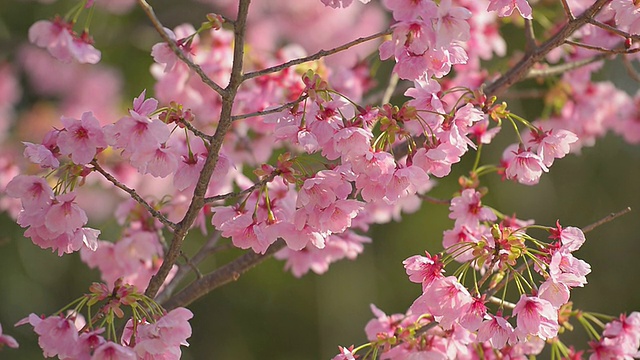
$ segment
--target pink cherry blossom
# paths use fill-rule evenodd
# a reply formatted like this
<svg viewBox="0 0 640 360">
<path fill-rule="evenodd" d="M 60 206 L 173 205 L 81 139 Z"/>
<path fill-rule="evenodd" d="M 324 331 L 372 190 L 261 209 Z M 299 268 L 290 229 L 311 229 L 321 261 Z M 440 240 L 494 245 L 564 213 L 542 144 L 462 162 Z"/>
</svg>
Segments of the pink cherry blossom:
<svg viewBox="0 0 640 360">
<path fill-rule="evenodd" d="M 354 346 L 353 345 L 348 348 L 340 346 L 338 347 L 339 349 L 339 354 L 332 358 L 332 360 L 355 360 L 356 358 L 354 354 L 352 352 L 354 348 Z"/>
<path fill-rule="evenodd" d="M 495 214 L 490 208 L 482 206 L 480 199 L 482 195 L 474 189 L 466 189 L 462 191 L 461 195 L 452 199 L 451 202 L 449 218 L 456 220 L 456 225 L 462 226 L 466 225 L 468 228 L 472 229 L 477 227 L 481 221 L 493 221 L 497 220 L 497 216 Z"/>
<path fill-rule="evenodd" d="M 11 336 L 9 335 L 3 334 L 2 327 L 0 324 L 0 349 L 5 345 L 11 348 L 18 348 L 19 346 L 18 342 Z"/>
<path fill-rule="evenodd" d="M 473 302 L 473 299 L 466 288 L 453 276 L 437 279 L 427 286 L 423 294 L 415 300 L 411 307 L 412 312 L 418 314 L 433 314 L 444 329 L 450 329 L 452 324 L 466 313 Z"/>
<path fill-rule="evenodd" d="M 549 277 L 539 288 L 537 296 L 548 301 L 557 309 L 563 305 L 567 303 L 570 297 L 570 292 L 569 288 L 566 284 L 559 282 L 553 282 L 555 281 Z"/>
<path fill-rule="evenodd" d="M 39 335 L 38 343 L 45 357 L 50 357 L 57 356 L 64 358 L 73 355 L 78 341 L 78 333 L 73 321 L 62 316 L 53 316 L 45 318 L 41 318 L 34 314 L 30 314 L 28 318 L 24 319 L 16 324 L 16 326 L 28 323 L 32 325 L 35 333 Z"/>
<path fill-rule="evenodd" d="M 47 212 L 45 216 L 45 225 L 52 234 L 57 235 L 64 233 L 73 232 L 84 225 L 88 220 L 86 214 L 75 202 L 76 194 L 72 192 L 56 197 L 56 198 Z"/>
<path fill-rule="evenodd" d="M 72 31 L 72 24 L 64 22 L 58 17 L 53 22 L 45 20 L 38 21 L 31 26 L 29 30 L 29 41 L 40 47 L 48 49 L 49 53 L 59 60 L 65 62 L 69 62 L 74 59 L 81 63 L 86 63 L 95 64 L 100 61 L 101 53 L 92 46 L 92 42 L 88 34 L 83 33 L 80 37 Z"/>
<path fill-rule="evenodd" d="M 410 281 L 422 284 L 423 292 L 434 281 L 443 277 L 443 264 L 437 255 L 431 256 L 427 251 L 426 256 L 415 255 L 410 257 L 403 261 L 403 264 Z"/>
<path fill-rule="evenodd" d="M 492 347 L 496 349 L 502 349 L 509 342 L 515 342 L 514 330 L 511 324 L 506 319 L 501 316 L 490 316 L 490 319 L 486 320 L 479 326 L 477 342 L 489 341 Z"/>
<path fill-rule="evenodd" d="M 507 179 L 516 179 L 519 183 L 527 185 L 533 185 L 537 184 L 543 172 L 548 172 L 548 168 L 544 164 L 541 157 L 529 151 L 519 150 L 509 162 L 505 172 Z"/>
<path fill-rule="evenodd" d="M 563 251 L 558 251 L 553 254 L 549 268 L 551 279 L 556 282 L 565 284 L 569 287 L 582 287 L 587 283 L 586 276 L 591 272 L 591 268 L 589 264 L 582 260 L 575 258 L 571 253 Z"/>
<path fill-rule="evenodd" d="M 109 341 L 97 347 L 90 360 L 137 360 L 136 354 L 131 348 L 120 345 L 113 342 Z"/>
<path fill-rule="evenodd" d="M 21 199 L 22 205 L 25 210 L 37 211 L 44 208 L 48 208 L 52 203 L 54 196 L 53 190 L 49 185 L 44 178 L 31 175 L 18 175 L 9 182 L 6 187 L 6 194 L 12 197 Z"/>
<path fill-rule="evenodd" d="M 556 158 L 562 158 L 570 152 L 570 145 L 578 141 L 578 137 L 573 133 L 567 130 L 562 129 L 555 131 L 552 130 L 545 132 L 541 135 L 534 135 L 534 139 L 531 142 L 538 145 L 537 155 L 540 156 L 544 165 L 548 167 L 551 166 Z"/>
<path fill-rule="evenodd" d="M 25 146 L 24 155 L 27 158 L 32 162 L 41 166 L 45 168 L 57 168 L 60 166 L 60 162 L 54 153 L 53 153 L 51 148 L 43 144 L 35 144 L 27 142 L 22 142 Z M 58 132 L 59 131 L 55 131 L 57 137 Z M 55 143 L 53 147 L 57 146 Z"/>
<path fill-rule="evenodd" d="M 176 308 L 160 318 L 154 323 L 141 323 L 137 325 L 137 333 L 135 334 L 135 345 L 134 349 L 135 353 L 138 357 L 143 359 L 160 357 L 167 360 L 176 360 L 180 359 L 181 353 L 180 346 L 188 346 L 187 340 L 191 335 L 192 331 L 188 320 L 192 318 L 193 314 L 187 308 Z M 124 339 L 131 337 L 125 334 Z"/>
<path fill-rule="evenodd" d="M 66 129 L 59 133 L 57 141 L 60 151 L 64 155 L 69 155 L 74 163 L 79 164 L 87 164 L 92 161 L 98 151 L 107 147 L 107 143 L 102 129 L 98 121 L 91 112 L 84 112 L 79 120 L 63 117 L 61 120 Z"/>
<path fill-rule="evenodd" d="M 529 296 L 522 294 L 513 311 L 513 315 L 517 317 L 517 324 L 516 333 L 519 339 L 524 339 L 530 335 L 537 336 L 544 340 L 557 336 L 559 328 L 558 319 L 558 314 L 557 310 L 549 301 L 533 296 Z"/>
<path fill-rule="evenodd" d="M 516 8 L 523 18 L 532 19 L 532 10 L 527 0 L 489 0 L 490 3 L 487 9 L 489 11 L 498 11 L 498 15 L 501 17 L 510 16 L 512 13 Z"/>
</svg>

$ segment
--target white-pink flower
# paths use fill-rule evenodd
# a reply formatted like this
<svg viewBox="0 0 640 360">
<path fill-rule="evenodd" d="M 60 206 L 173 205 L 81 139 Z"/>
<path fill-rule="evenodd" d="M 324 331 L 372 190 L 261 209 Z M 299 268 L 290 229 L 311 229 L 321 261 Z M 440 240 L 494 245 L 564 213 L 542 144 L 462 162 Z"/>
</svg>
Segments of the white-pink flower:
<svg viewBox="0 0 640 360">
<path fill-rule="evenodd" d="M 491 315 L 489 319 L 484 321 L 479 327 L 477 337 L 477 342 L 482 342 L 489 341 L 492 347 L 497 349 L 501 349 L 506 345 L 508 341 L 513 342 L 515 339 L 513 326 L 501 316 L 495 316 Z"/>
<path fill-rule="evenodd" d="M 532 10 L 527 0 L 489 0 L 490 3 L 487 9 L 489 11 L 498 11 L 498 15 L 501 17 L 510 16 L 514 10 L 518 10 L 522 17 L 528 19 L 532 19 Z"/>
<path fill-rule="evenodd" d="M 516 333 L 519 339 L 525 339 L 530 335 L 537 336 L 544 340 L 557 336 L 559 328 L 558 319 L 558 311 L 549 301 L 533 296 L 529 296 L 522 294 L 520 299 L 513 310 L 513 315 L 517 317 L 517 324 Z"/>
<path fill-rule="evenodd" d="M 56 58 L 64 62 L 69 62 L 74 59 L 81 63 L 87 63 L 94 64 L 100 61 L 101 52 L 92 46 L 92 41 L 86 32 L 79 36 L 72 31 L 72 24 L 65 22 L 58 18 L 53 21 L 43 20 L 38 21 L 31 26 L 29 30 L 29 41 L 40 47 L 45 48 Z"/>
<path fill-rule="evenodd" d="M 544 164 L 541 157 L 531 152 L 532 151 L 519 150 L 511 159 L 508 163 L 505 172 L 507 179 L 516 179 L 519 183 L 527 185 L 533 185 L 537 184 L 543 172 L 548 172 L 548 168 Z"/>
<path fill-rule="evenodd" d="M 61 154 L 70 156 L 73 162 L 77 164 L 87 164 L 92 161 L 98 151 L 107 147 L 105 136 L 98 120 L 94 117 L 92 112 L 84 112 L 80 120 L 62 117 L 61 121 L 66 128 L 58 134 L 57 144 L 60 149 Z"/>
</svg>

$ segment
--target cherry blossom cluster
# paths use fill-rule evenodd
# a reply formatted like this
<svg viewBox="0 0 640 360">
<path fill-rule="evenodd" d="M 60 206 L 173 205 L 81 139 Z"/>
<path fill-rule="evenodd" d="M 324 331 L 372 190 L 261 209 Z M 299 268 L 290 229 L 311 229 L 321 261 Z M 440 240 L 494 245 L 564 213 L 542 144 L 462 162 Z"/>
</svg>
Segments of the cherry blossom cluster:
<svg viewBox="0 0 640 360">
<path fill-rule="evenodd" d="M 549 64 L 581 63 L 578 70 L 566 72 L 552 90 L 559 96 L 545 98 L 546 115 L 531 122 L 513 113 L 494 96 L 486 96 L 481 85 L 493 78 L 480 62 L 506 53 L 496 17 L 511 16 L 515 9 L 530 27 L 533 11 L 526 0 L 382 0 L 395 21 L 379 48 L 379 59 L 395 59 L 394 74 L 410 83 L 403 104 L 360 105 L 375 84 L 365 60 L 346 67 L 308 58 L 306 49 L 292 43 L 269 54 L 247 47 L 243 69 L 236 69 L 238 44 L 230 28 L 222 15 L 210 14 L 198 29 L 187 23 L 159 32 L 172 44 L 161 42 L 151 48 L 154 98 L 142 91 L 126 114 L 115 121 L 84 109 L 79 116 L 64 116 L 39 144 L 25 142 L 24 157 L 47 173 L 42 176 L 18 175 L 14 166 L 0 162 L 0 172 L 13 180 L 0 182 L 8 197 L 19 200 L 17 221 L 34 244 L 62 255 L 78 251 L 88 267 L 99 269 L 104 284 L 93 284 L 90 293 L 51 317 L 31 315 L 18 324 L 32 324 L 44 356 L 65 359 L 178 359 L 190 333 L 191 311 L 178 307 L 168 313 L 136 289 L 146 289 L 161 267 L 172 246 L 192 228 L 219 233 L 235 247 L 265 255 L 280 240 L 285 246 L 275 254 L 295 276 L 326 272 L 331 262 L 355 258 L 372 239 L 364 235 L 372 224 L 386 222 L 418 209 L 437 178 L 449 177 L 453 165 L 472 150 L 477 158 L 468 176 L 460 179 L 461 190 L 448 204 L 454 227 L 443 233 L 443 253 L 409 257 L 404 263 L 410 281 L 422 284 L 422 293 L 405 314 L 387 315 L 373 306 L 374 319 L 364 328 L 370 343 L 361 348 L 340 348 L 336 359 L 355 359 L 355 353 L 368 347 L 370 356 L 384 359 L 519 358 L 540 353 L 547 342 L 558 357 L 578 358 L 581 353 L 565 346 L 558 338 L 573 318 L 602 326 L 603 334 L 590 331 L 592 359 L 636 357 L 640 343 L 638 312 L 603 324 L 597 316 L 572 309 L 570 289 L 584 286 L 591 266 L 573 255 L 586 239 L 577 227 L 546 227 L 506 216 L 482 203 L 481 177 L 494 172 L 520 184 L 535 185 L 556 160 L 591 144 L 612 129 L 631 143 L 640 143 L 640 101 L 607 82 L 591 83 L 591 76 L 600 66 L 597 49 L 635 49 L 632 36 L 640 31 L 640 12 L 634 0 L 612 0 L 585 26 L 574 32 L 565 45 L 545 54 Z M 29 40 L 63 62 L 98 63 L 100 56 L 85 28 L 79 35 L 73 30 L 82 11 L 94 7 L 94 1 L 81 1 L 69 17 L 38 21 L 29 29 Z M 79 204 L 82 191 L 95 184 L 122 189 L 128 196 L 114 212 L 123 231 L 115 243 L 98 239 L 100 231 L 86 226 L 90 219 Z M 519 141 L 505 149 L 498 164 L 482 164 L 480 154 L 505 124 L 514 126 Z M 592 5 L 592 0 L 563 0 L 570 20 Z M 17 91 L 0 86 L 0 115 L 17 102 Z M 123 306 L 133 313 L 121 335 L 116 334 L 114 320 L 124 318 Z M 347 8 L 352 0 L 321 0 L 328 7 Z M 170 283 L 178 271 L 171 261 L 161 281 Z M 17 347 L 15 339 L 0 333 L 0 344 Z M 454 262 L 463 263 L 452 275 L 446 275 L 445 266 Z M 547 230 L 550 241 L 542 241 L 529 233 Z M 507 288 L 516 287 L 519 298 L 507 299 Z M 170 245 L 163 237 L 170 233 L 176 237 Z M 86 306 L 88 321 L 79 314 Z M 278 67 L 292 60 L 296 65 Z"/>
<path fill-rule="evenodd" d="M 375 318 L 366 325 L 365 331 L 370 342 L 358 348 L 340 348 L 341 353 L 333 358 L 341 360 L 355 358 L 355 352 L 368 349 L 365 358 L 370 355 L 384 359 L 406 359 L 416 357 L 439 359 L 464 358 L 522 358 L 540 353 L 547 342 L 552 344 L 552 351 L 561 358 L 580 358 L 581 353 L 565 346 L 557 337 L 565 330 L 573 328 L 568 321 L 574 316 L 580 323 L 591 322 L 604 328 L 601 337 L 591 325 L 584 327 L 596 340 L 590 343 L 592 359 L 630 358 L 636 355 L 640 347 L 640 327 L 637 320 L 637 313 L 621 317 L 605 325 L 595 315 L 572 309 L 568 294 L 571 288 L 584 286 L 591 266 L 572 255 L 586 241 L 583 232 L 577 227 L 562 228 L 559 224 L 548 229 L 552 242 L 546 243 L 530 237 L 525 231 L 536 227 L 506 218 L 479 238 L 466 237 L 447 247 L 448 256 L 444 254 L 409 257 L 404 263 L 410 281 L 422 284 L 423 293 L 414 302 L 406 314 L 387 315 L 372 305 Z M 494 222 L 497 216 L 480 204 L 478 194 L 467 188 L 460 197 L 452 201 L 452 216 L 458 223 Z M 513 282 L 521 295 L 516 303 L 505 301 L 507 284 Z M 453 260 L 465 263 L 451 276 L 445 276 L 444 266 Z M 465 282 L 471 270 L 474 280 L 466 287 Z M 535 281 L 531 274 L 535 271 L 542 277 Z M 501 297 L 494 296 L 500 288 L 505 290 Z M 459 210 L 463 207 L 468 207 L 464 214 Z M 471 197 L 477 198 L 471 201 L 462 199 Z M 463 201 L 471 205 L 462 206 Z"/>
<path fill-rule="evenodd" d="M 111 290 L 104 284 L 94 283 L 90 288 L 90 293 L 70 304 L 67 308 L 75 307 L 65 315 L 61 312 L 47 317 L 31 314 L 26 318 L 18 322 L 16 326 L 30 324 L 38 336 L 38 342 L 43 351 L 43 356 L 48 357 L 56 356 L 60 359 L 180 359 L 181 353 L 180 346 L 188 346 L 187 340 L 191 335 L 191 328 L 188 321 L 194 315 L 186 308 L 179 308 L 166 312 L 157 304 L 137 291 L 133 286 L 117 281 Z M 129 307 L 133 315 L 127 322 L 121 336 L 116 334 L 115 319 L 121 319 L 126 315 L 121 307 Z M 80 313 L 86 305 L 88 309 L 88 321 Z M 91 306 L 100 305 L 97 312 L 91 313 Z"/>
</svg>

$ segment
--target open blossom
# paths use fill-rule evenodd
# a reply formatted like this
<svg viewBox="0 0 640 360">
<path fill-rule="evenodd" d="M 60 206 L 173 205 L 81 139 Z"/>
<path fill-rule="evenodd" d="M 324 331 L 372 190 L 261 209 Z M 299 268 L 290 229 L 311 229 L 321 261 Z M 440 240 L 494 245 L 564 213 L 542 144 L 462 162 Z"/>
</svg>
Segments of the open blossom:
<svg viewBox="0 0 640 360">
<path fill-rule="evenodd" d="M 18 342 L 11 336 L 9 335 L 3 334 L 2 327 L 0 324 L 0 349 L 5 345 L 12 348 L 18 348 L 19 346 Z"/>
<path fill-rule="evenodd" d="M 532 19 L 532 9 L 527 0 L 490 0 L 490 3 L 487 9 L 489 11 L 497 11 L 500 17 L 510 16 L 514 10 L 518 10 L 522 17 L 528 19 Z"/>
<path fill-rule="evenodd" d="M 181 353 L 180 347 L 189 345 L 186 340 L 191 336 L 192 330 L 188 320 L 192 318 L 193 314 L 190 310 L 181 307 L 172 310 L 152 323 L 141 322 L 134 327 L 129 321 L 123 335 L 123 342 L 129 343 L 135 335 L 135 346 L 131 345 L 138 359 L 153 359 L 176 360 L 180 359 Z"/>
<path fill-rule="evenodd" d="M 538 156 L 542 159 L 543 164 L 548 167 L 551 166 L 556 158 L 561 158 L 570 152 L 570 145 L 578 141 L 578 137 L 573 133 L 567 130 L 562 129 L 558 130 L 547 131 L 540 135 L 534 134 L 534 138 L 530 142 L 538 145 L 537 152 Z"/>
<path fill-rule="evenodd" d="M 72 24 L 65 22 L 57 17 L 53 22 L 46 20 L 42 20 L 38 21 L 31 26 L 29 30 L 29 41 L 40 47 L 45 48 L 56 58 L 64 62 L 69 62 L 74 59 L 81 63 L 86 63 L 95 64 L 100 61 L 101 54 L 99 50 L 95 49 L 92 45 L 92 41 L 85 31 L 80 37 L 72 31 Z"/>
<path fill-rule="evenodd" d="M 351 5 L 353 1 L 354 0 L 321 0 L 324 5 L 334 8 L 341 8 L 339 7 L 345 8 Z M 360 0 L 361 3 L 366 4 L 372 0 Z"/>
<path fill-rule="evenodd" d="M 477 228 L 480 221 L 495 221 L 497 217 L 491 208 L 482 206 L 480 199 L 482 195 L 474 189 L 465 189 L 460 196 L 452 199 L 451 202 L 449 218 L 456 220 L 456 226 L 466 226 L 470 228 Z"/>
<path fill-rule="evenodd" d="M 66 358 L 75 354 L 75 348 L 78 341 L 78 332 L 72 319 L 61 316 L 51 316 L 46 318 L 42 318 L 32 313 L 26 318 L 18 322 L 16 326 L 22 325 L 27 323 L 33 326 L 34 332 L 39 335 L 38 343 L 45 357 L 59 356 L 61 358 Z"/>
<path fill-rule="evenodd" d="M 478 332 L 478 342 L 482 342 L 489 341 L 494 348 L 501 349 L 509 342 L 513 342 L 515 338 L 514 334 L 514 330 L 511 324 L 504 318 L 500 316 L 490 316 L 489 320 L 485 320 L 479 327 Z"/>
<path fill-rule="evenodd" d="M 66 128 L 58 134 L 57 144 L 60 149 L 61 154 L 70 156 L 73 162 L 77 164 L 87 164 L 92 161 L 98 151 L 107 147 L 107 143 L 102 129 L 97 119 L 93 116 L 92 112 L 84 112 L 79 120 L 64 117 L 60 120 Z"/>
<path fill-rule="evenodd" d="M 433 314 L 444 329 L 449 329 L 454 322 L 465 314 L 473 303 L 473 299 L 466 288 L 459 282 L 455 276 L 451 276 L 437 279 L 427 286 L 422 295 L 416 299 L 411 307 L 412 312 L 418 314 Z"/>
<path fill-rule="evenodd" d="M 548 301 L 537 297 L 529 296 L 522 294 L 520 299 L 513 310 L 514 316 L 517 316 L 517 324 L 516 333 L 519 339 L 524 339 L 530 335 L 537 336 L 543 339 L 553 338 L 557 336 L 559 328 L 558 319 L 558 313 L 556 308 Z"/>
<path fill-rule="evenodd" d="M 519 150 L 513 157 L 503 156 L 503 158 L 507 159 L 508 164 L 505 172 L 507 179 L 516 179 L 519 183 L 527 185 L 533 185 L 537 184 L 543 172 L 548 172 L 548 169 L 539 156 L 529 151 Z"/>
</svg>

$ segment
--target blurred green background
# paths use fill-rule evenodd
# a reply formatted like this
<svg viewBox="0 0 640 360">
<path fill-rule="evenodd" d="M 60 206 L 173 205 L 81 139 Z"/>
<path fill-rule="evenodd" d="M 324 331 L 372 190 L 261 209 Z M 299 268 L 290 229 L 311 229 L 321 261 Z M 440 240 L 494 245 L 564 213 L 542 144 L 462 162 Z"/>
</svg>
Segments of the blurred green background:
<svg viewBox="0 0 640 360">
<path fill-rule="evenodd" d="M 236 282 L 217 290 L 193 304 L 193 335 L 189 340 L 191 346 L 183 349 L 184 359 L 328 359 L 336 354 L 338 345 L 360 344 L 365 341 L 364 326 L 372 316 L 368 304 L 373 303 L 388 314 L 403 312 L 420 293 L 420 285 L 408 282 L 401 262 L 410 255 L 441 251 L 442 231 L 451 228 L 447 206 L 425 203 L 419 212 L 405 216 L 402 222 L 372 227 L 370 234 L 374 241 L 356 261 L 343 261 L 332 265 L 328 273 L 320 277 L 311 273 L 299 280 L 283 270 L 283 262 L 270 260 L 243 276 Z M 517 213 L 521 219 L 535 219 L 539 224 L 553 225 L 558 218 L 563 225 L 585 226 L 630 205 L 632 212 L 587 234 L 588 241 L 576 255 L 592 265 L 586 288 L 572 290 L 572 298 L 576 307 L 613 315 L 640 309 L 640 201 L 640 147 L 628 145 L 617 136 L 608 135 L 591 148 L 584 148 L 580 156 L 572 155 L 557 161 L 538 186 L 530 187 L 502 181 L 495 174 L 482 180 L 491 190 L 483 202 L 505 213 Z M 20 343 L 20 350 L 5 349 L 0 354 L 0 359 L 37 359 L 43 357 L 35 335 L 29 326 L 14 328 L 13 324 L 30 313 L 50 314 L 85 292 L 92 281 L 98 280 L 98 274 L 81 263 L 78 254 L 59 257 L 46 250 L 39 249 L 22 236 L 23 230 L 2 213 L 0 220 L 0 319 L 4 332 L 14 336 Z M 92 31 L 97 43 L 103 44 L 103 62 L 119 69 L 125 82 L 123 111 L 127 102 L 143 88 L 151 89 L 153 82 L 148 70 L 151 61 L 148 45 L 159 41 L 141 12 L 136 9 L 125 15 L 96 14 Z M 28 27 L 36 20 L 49 18 L 57 12 L 63 13 L 70 3 L 63 1 L 50 5 L 18 0 L 0 0 L 0 62 L 15 60 L 15 51 L 25 40 Z M 184 22 L 200 23 L 206 6 L 197 3 L 186 6 L 181 2 L 160 1 L 155 6 L 160 17 L 169 28 Z M 450 198 L 457 189 L 456 177 L 470 170 L 472 158 L 454 166 L 454 176 L 440 182 L 431 194 L 435 197 Z M 483 154 L 485 162 L 497 162 L 504 146 L 515 141 L 514 134 L 505 130 Z M 635 93 L 636 84 L 626 84 L 627 78 L 614 63 L 601 73 Z M 18 111 L 23 111 L 40 99 L 31 93 L 23 77 L 24 93 Z M 535 118 L 537 104 L 520 106 L 510 102 L 513 111 Z M 577 327 L 575 338 L 584 341 L 584 333 Z M 242 252 L 238 252 L 215 260 L 223 262 Z M 510 48 L 522 46 L 511 41 Z M 24 139 L 10 138 L 5 141 L 19 141 Z"/>
</svg>

